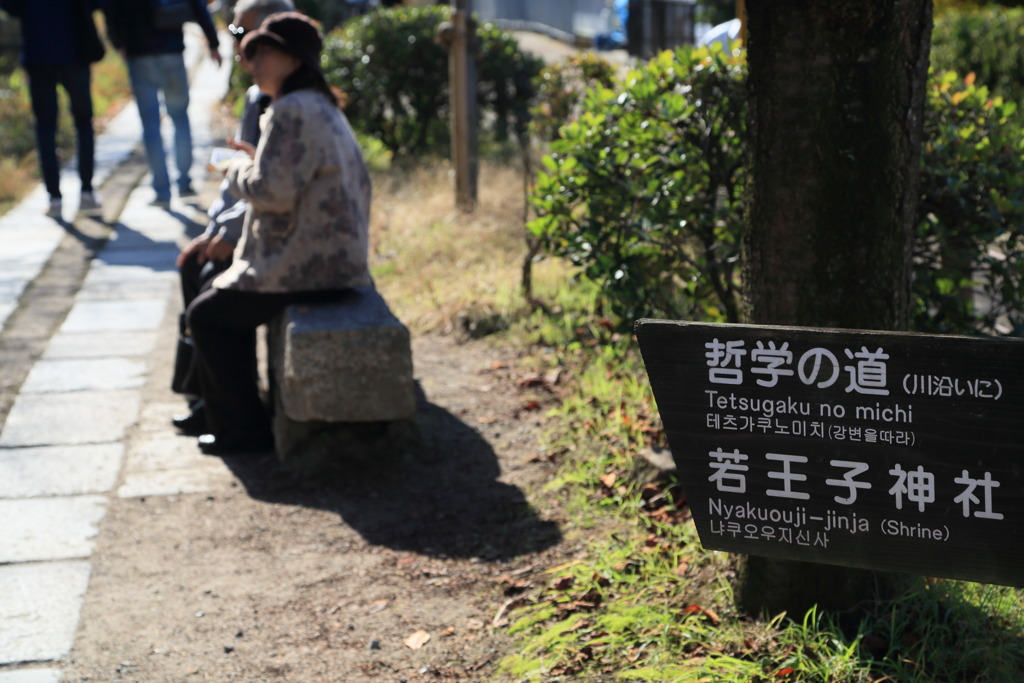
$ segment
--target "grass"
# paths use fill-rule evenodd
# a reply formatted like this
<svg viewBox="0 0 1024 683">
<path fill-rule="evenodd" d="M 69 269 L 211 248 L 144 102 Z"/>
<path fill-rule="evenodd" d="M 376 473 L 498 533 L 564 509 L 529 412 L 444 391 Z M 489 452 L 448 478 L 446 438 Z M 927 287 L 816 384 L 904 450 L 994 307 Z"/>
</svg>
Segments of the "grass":
<svg viewBox="0 0 1024 683">
<path fill-rule="evenodd" d="M 415 168 L 393 168 L 385 174 L 374 174 L 374 207 L 371 229 L 371 267 L 375 280 L 389 301 L 394 301 L 399 315 L 415 332 L 438 331 L 451 333 L 488 318 L 501 326 L 525 313 L 525 307 L 517 295 L 524 247 L 522 172 L 512 166 L 484 163 L 479 176 L 486 191 L 481 192 L 479 208 L 472 214 L 461 213 L 454 206 L 454 178 L 447 163 L 440 161 Z M 541 277 L 550 282 L 561 277 L 557 270 L 549 270 Z"/>
<path fill-rule="evenodd" d="M 565 536 L 583 541 L 585 552 L 569 564 L 548 569 L 546 581 L 523 596 L 507 627 L 519 642 L 515 652 L 502 660 L 501 674 L 514 681 L 772 681 L 867 682 L 984 681 L 1016 683 L 1024 678 L 1024 607 L 1019 589 L 935 579 L 908 579 L 904 593 L 856 618 L 814 611 L 759 620 L 736 611 L 732 593 L 735 557 L 701 548 L 678 481 L 651 481 L 637 476 L 635 453 L 646 447 L 666 444 L 639 354 L 628 335 L 617 334 L 618 321 L 605 318 L 602 291 L 556 260 L 535 264 L 535 291 L 545 307 L 529 307 L 519 294 L 520 267 L 525 250 L 522 227 L 522 178 L 513 166 L 485 163 L 481 172 L 480 209 L 468 216 L 454 210 L 454 184 L 444 164 L 418 169 L 394 169 L 376 178 L 372 266 L 380 289 L 414 331 L 460 332 L 466 320 L 496 315 L 494 342 L 513 346 L 528 366 L 560 368 L 569 389 L 548 415 L 543 456 L 558 465 L 558 473 L 537 496 L 559 497 L 569 523 Z"/>
</svg>

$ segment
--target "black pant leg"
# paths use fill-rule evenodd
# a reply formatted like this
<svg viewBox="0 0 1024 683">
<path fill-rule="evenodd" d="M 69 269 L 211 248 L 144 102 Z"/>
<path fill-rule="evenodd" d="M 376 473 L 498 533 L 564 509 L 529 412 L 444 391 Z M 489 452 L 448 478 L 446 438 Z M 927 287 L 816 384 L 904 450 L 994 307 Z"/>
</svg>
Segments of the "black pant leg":
<svg viewBox="0 0 1024 683">
<path fill-rule="evenodd" d="M 184 310 L 179 317 L 179 332 L 171 388 L 177 393 L 186 395 L 191 402 L 201 395 L 201 389 L 195 357 L 193 342 L 187 329 L 186 316 Z M 231 259 L 220 261 L 208 261 L 200 263 L 198 253 L 193 253 L 188 256 L 179 269 L 180 284 L 185 311 L 199 294 L 212 286 L 213 279 L 230 265 Z"/>
<path fill-rule="evenodd" d="M 186 312 L 187 324 L 193 339 L 199 381 L 209 427 L 214 434 L 230 431 L 268 430 L 269 426 L 267 412 L 260 399 L 256 382 L 256 329 L 279 314 L 294 296 L 287 294 L 244 292 L 211 288 L 197 296 Z"/>
</svg>

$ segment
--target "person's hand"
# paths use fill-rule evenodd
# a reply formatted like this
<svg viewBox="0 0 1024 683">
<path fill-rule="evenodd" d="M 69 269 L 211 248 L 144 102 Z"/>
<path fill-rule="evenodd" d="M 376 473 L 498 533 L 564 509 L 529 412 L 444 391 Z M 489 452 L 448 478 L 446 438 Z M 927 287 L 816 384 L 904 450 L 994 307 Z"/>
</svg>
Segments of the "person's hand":
<svg viewBox="0 0 1024 683">
<path fill-rule="evenodd" d="M 234 246 L 219 234 L 208 240 L 203 253 L 206 260 L 219 261 L 223 261 L 229 259 L 233 254 Z"/>
<path fill-rule="evenodd" d="M 222 67 L 223 59 L 218 49 L 211 46 L 210 51 L 211 56 L 218 67 Z"/>
<path fill-rule="evenodd" d="M 229 147 L 233 149 L 243 151 L 251 157 L 249 158 L 255 158 L 256 147 L 250 143 L 242 140 L 237 140 L 233 138 L 228 138 L 226 141 Z"/>
<path fill-rule="evenodd" d="M 198 259 L 200 263 L 205 262 L 206 258 L 205 253 L 207 245 L 211 238 L 204 234 L 195 238 L 187 245 L 181 251 L 176 260 L 176 265 L 179 269 L 192 254 L 198 253 Z"/>
</svg>

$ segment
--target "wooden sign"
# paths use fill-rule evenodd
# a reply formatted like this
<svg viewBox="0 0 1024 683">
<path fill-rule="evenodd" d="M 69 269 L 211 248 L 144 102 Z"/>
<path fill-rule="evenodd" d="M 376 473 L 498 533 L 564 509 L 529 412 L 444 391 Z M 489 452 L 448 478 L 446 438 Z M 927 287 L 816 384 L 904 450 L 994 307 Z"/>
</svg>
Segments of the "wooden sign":
<svg viewBox="0 0 1024 683">
<path fill-rule="evenodd" d="M 708 549 L 1010 585 L 1024 585 L 1024 345 L 1020 340 L 759 326 L 723 325 L 641 320 L 635 325 L 641 351 L 701 542 Z"/>
</svg>

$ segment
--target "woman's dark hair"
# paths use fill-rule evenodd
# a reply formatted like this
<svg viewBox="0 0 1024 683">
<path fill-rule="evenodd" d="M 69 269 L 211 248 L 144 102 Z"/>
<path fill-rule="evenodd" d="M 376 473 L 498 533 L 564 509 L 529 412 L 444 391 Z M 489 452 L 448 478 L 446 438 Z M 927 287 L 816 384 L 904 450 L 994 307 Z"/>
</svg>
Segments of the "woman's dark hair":
<svg viewBox="0 0 1024 683">
<path fill-rule="evenodd" d="M 334 92 L 329 85 L 321 71 L 302 63 L 294 72 L 284 79 L 281 86 L 279 97 L 295 91 L 305 89 L 311 89 L 321 93 L 336 106 L 341 106 Z"/>
</svg>

